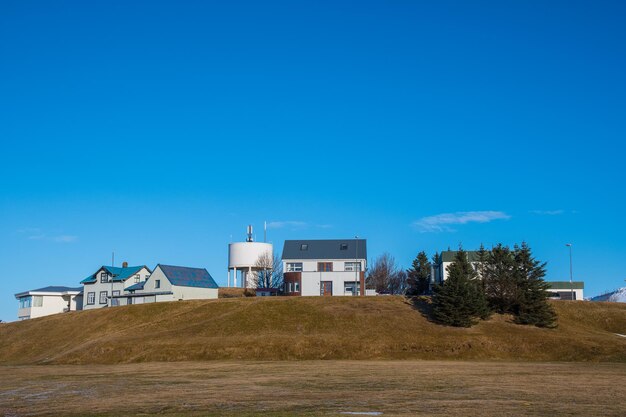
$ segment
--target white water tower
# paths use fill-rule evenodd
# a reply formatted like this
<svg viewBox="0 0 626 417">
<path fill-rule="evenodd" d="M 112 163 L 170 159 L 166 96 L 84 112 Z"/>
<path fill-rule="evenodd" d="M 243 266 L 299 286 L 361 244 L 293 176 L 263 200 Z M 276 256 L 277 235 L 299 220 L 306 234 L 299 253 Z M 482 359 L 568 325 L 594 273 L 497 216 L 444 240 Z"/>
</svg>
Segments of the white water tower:
<svg viewBox="0 0 626 417">
<path fill-rule="evenodd" d="M 233 273 L 232 287 L 252 288 L 256 288 L 256 272 L 262 270 L 266 270 L 270 269 L 273 261 L 273 245 L 268 243 L 254 242 L 252 225 L 249 225 L 247 229 L 247 238 L 245 242 L 229 243 L 228 283 L 228 287 L 231 287 L 231 271 L 235 272 Z M 238 286 L 238 271 L 240 271 L 240 283 Z M 267 259 L 267 262 L 260 262 L 260 259 Z"/>
</svg>

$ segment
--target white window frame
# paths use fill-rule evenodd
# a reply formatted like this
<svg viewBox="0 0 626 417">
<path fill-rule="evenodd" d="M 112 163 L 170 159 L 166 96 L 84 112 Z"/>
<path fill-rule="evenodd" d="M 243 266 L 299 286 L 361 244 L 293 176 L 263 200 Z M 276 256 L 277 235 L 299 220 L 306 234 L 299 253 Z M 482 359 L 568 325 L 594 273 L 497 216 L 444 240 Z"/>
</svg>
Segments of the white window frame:
<svg viewBox="0 0 626 417">
<path fill-rule="evenodd" d="M 104 271 L 103 270 L 100 274 L 100 283 L 107 283 L 109 280 L 108 273 Z"/>
<path fill-rule="evenodd" d="M 356 261 L 346 261 L 348 262 L 344 262 L 344 271 L 348 272 L 361 272 L 362 266 L 361 262 L 360 261 L 354 262 Z M 355 267 L 355 265 L 358 269 L 358 271 Z"/>
<path fill-rule="evenodd" d="M 140 274 L 136 274 L 134 277 L 134 281 L 135 283 L 139 283 L 141 279 Z"/>
<path fill-rule="evenodd" d="M 300 292 L 299 283 L 300 282 L 294 282 L 294 292 Z"/>
<path fill-rule="evenodd" d="M 95 303 L 95 292 L 88 292 L 87 295 L 87 305 L 94 305 Z"/>
<path fill-rule="evenodd" d="M 303 263 L 301 262 L 289 262 L 291 263 L 286 263 L 286 272 L 302 272 L 303 268 Z"/>
<path fill-rule="evenodd" d="M 99 304 L 103 305 L 108 303 L 108 291 L 100 291 L 99 296 Z M 104 294 L 104 298 L 103 296 Z"/>
</svg>

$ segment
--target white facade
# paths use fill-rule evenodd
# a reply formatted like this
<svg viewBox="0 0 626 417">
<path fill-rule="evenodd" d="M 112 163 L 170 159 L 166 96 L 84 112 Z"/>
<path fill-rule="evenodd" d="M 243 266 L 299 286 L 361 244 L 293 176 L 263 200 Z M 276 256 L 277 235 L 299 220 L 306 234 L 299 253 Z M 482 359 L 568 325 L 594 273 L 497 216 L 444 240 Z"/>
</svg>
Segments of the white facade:
<svg viewBox="0 0 626 417">
<path fill-rule="evenodd" d="M 18 319 L 22 320 L 46 316 L 71 311 L 82 310 L 82 293 L 80 289 L 76 289 L 64 287 L 45 287 L 47 288 L 20 293 L 15 295 L 18 301 Z"/>
<path fill-rule="evenodd" d="M 112 294 L 114 296 L 123 294 L 125 288 L 140 282 L 145 282 L 152 272 L 146 266 L 136 267 L 117 268 L 122 271 L 119 275 L 123 277 L 121 280 L 112 279 L 111 270 L 117 271 L 117 269 L 102 267 L 91 277 L 93 282 L 88 282 L 89 278 L 83 281 L 83 309 L 87 310 L 100 308 L 115 305 L 115 300 L 110 299 Z"/>
<path fill-rule="evenodd" d="M 284 294 L 289 295 L 314 296 L 326 295 L 341 296 L 350 296 L 355 295 L 354 289 L 357 288 L 361 291 L 361 283 L 363 279 L 362 275 L 359 271 L 364 271 L 366 267 L 366 259 L 340 259 L 336 260 L 320 259 L 316 260 L 294 259 L 283 260 L 283 272 L 288 276 L 286 273 L 299 273 L 300 280 L 285 279 Z"/>
<path fill-rule="evenodd" d="M 216 284 L 215 288 L 211 288 L 198 286 L 176 285 L 168 278 L 161 265 L 157 265 L 151 275 L 144 283 L 143 288 L 134 290 L 127 290 L 115 298 L 120 305 L 141 304 L 145 303 L 175 301 L 202 299 L 218 299 L 218 289 Z M 174 267 L 180 270 L 197 270 L 197 268 Z"/>
</svg>

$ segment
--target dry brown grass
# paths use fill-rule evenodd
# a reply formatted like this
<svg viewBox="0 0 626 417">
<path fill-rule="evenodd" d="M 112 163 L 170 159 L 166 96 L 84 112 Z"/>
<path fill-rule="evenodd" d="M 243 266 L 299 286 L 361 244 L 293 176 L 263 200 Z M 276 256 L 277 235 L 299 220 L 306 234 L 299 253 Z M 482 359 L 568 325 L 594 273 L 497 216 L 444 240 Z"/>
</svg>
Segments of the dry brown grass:
<svg viewBox="0 0 626 417">
<path fill-rule="evenodd" d="M 374 411 L 383 413 L 383 417 L 400 416 L 466 416 L 470 415 L 493 416 L 622 416 L 626 407 L 625 364 L 576 363 L 381 361 L 311 361 L 251 362 L 216 361 L 82 366 L 70 365 L 26 366 L 0 366 L 0 415 L 9 416 L 39 415 L 91 415 L 108 416 L 156 414 L 168 416 L 340 416 L 347 411 Z"/>
<path fill-rule="evenodd" d="M 559 328 L 552 330 L 516 325 L 507 316 L 498 316 L 469 329 L 444 327 L 431 322 L 402 297 L 334 298 L 253 297 L 200 301 L 191 301 L 127 306 L 101 310 L 69 313 L 0 326 L 0 364 L 56 363 L 61 364 L 105 364 L 158 361 L 239 360 L 383 359 L 561 361 L 603 361 L 626 362 L 626 339 L 614 333 L 626 334 L 626 305 L 613 303 L 561 302 L 553 303 L 559 315 Z"/>
</svg>

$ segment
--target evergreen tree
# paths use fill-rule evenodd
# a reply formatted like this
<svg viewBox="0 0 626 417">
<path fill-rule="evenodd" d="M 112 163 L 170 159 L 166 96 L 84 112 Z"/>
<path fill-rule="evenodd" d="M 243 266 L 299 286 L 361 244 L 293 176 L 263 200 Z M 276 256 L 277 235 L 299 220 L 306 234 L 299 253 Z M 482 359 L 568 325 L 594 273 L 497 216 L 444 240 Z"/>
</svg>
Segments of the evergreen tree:
<svg viewBox="0 0 626 417">
<path fill-rule="evenodd" d="M 432 303 L 434 319 L 444 324 L 459 327 L 469 327 L 474 324 L 477 318 L 487 318 L 490 313 L 485 297 L 474 270 L 468 260 L 466 252 L 459 248 L 454 260 L 447 268 L 449 278 L 441 285 L 435 286 Z"/>
<path fill-rule="evenodd" d="M 424 294 L 428 292 L 431 275 L 431 265 L 425 252 L 421 251 L 413 261 L 412 264 L 412 268 L 407 270 L 408 282 L 407 295 L 412 296 Z"/>
<path fill-rule="evenodd" d="M 542 263 L 533 257 L 530 247 L 523 241 L 520 247 L 516 245 L 514 249 L 514 254 L 516 270 L 516 276 L 520 295 L 518 308 L 516 322 L 522 324 L 531 324 L 540 327 L 556 327 L 556 313 L 552 307 L 548 302 L 548 292 L 549 286 L 543 279 L 546 273 L 545 269 L 546 263 Z"/>
<path fill-rule="evenodd" d="M 515 267 L 515 261 L 512 251 L 507 247 L 499 244 L 487 253 L 486 260 L 482 270 L 485 295 L 492 309 L 499 313 L 511 313 L 516 314 L 519 303 L 518 296 L 519 298 L 518 284 L 516 280 Z"/>
</svg>

